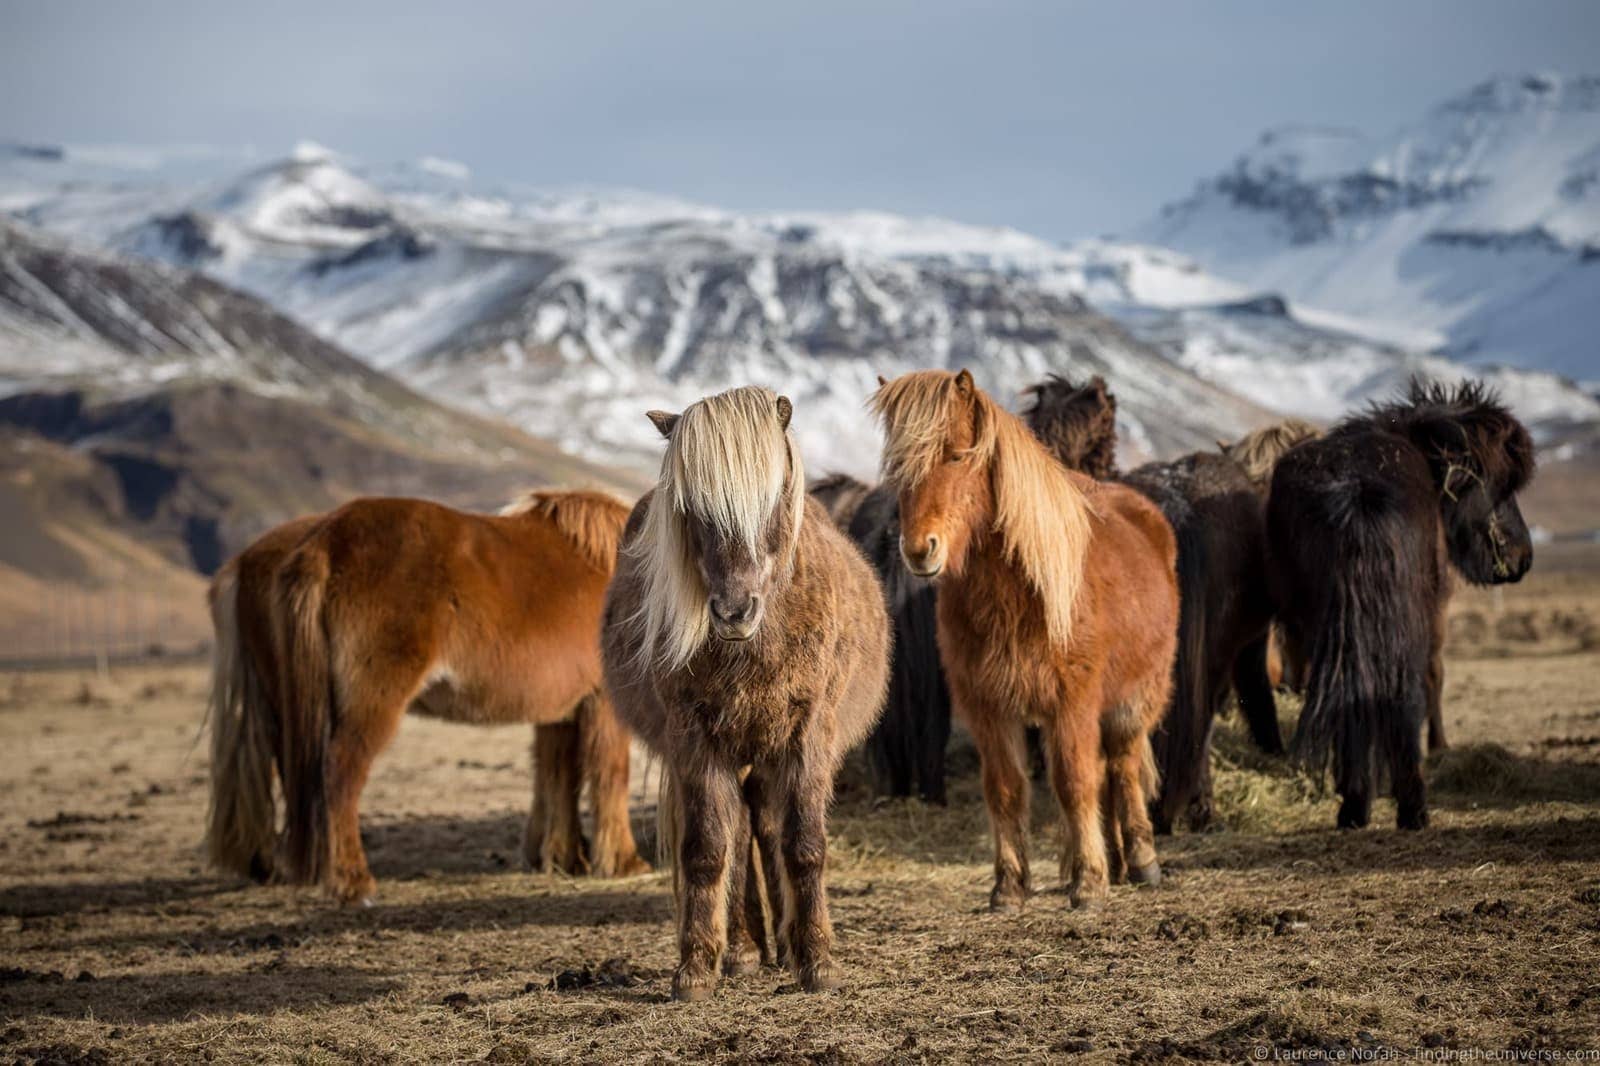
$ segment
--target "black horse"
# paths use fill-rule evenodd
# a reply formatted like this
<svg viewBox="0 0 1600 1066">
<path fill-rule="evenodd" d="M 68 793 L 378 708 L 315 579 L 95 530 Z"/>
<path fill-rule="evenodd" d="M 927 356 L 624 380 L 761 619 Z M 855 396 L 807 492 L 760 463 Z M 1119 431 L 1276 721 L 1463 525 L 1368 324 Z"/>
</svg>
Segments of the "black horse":
<svg viewBox="0 0 1600 1066">
<path fill-rule="evenodd" d="M 1490 391 L 1475 381 L 1450 388 L 1413 380 L 1407 397 L 1347 419 L 1322 439 L 1289 450 L 1273 473 L 1268 510 L 1268 572 L 1285 634 L 1307 663 L 1306 699 L 1295 741 L 1296 751 L 1319 763 L 1332 754 L 1343 829 L 1369 823 L 1375 764 L 1389 774 L 1401 828 L 1421 829 L 1428 819 L 1419 734 L 1443 682 L 1438 657 L 1451 564 L 1476 585 L 1516 582 L 1532 565 L 1532 542 L 1515 497 L 1534 472 L 1531 436 Z"/>
<path fill-rule="evenodd" d="M 813 482 L 809 491 L 827 508 L 876 569 L 882 581 L 894 631 L 889 689 L 884 713 L 865 745 L 878 793 L 895 797 L 919 796 L 928 803 L 946 804 L 945 755 L 951 729 L 951 704 L 936 641 L 936 592 L 933 584 L 910 573 L 900 557 L 898 498 L 887 485 L 871 488 L 847 475 L 833 474 Z"/>
<path fill-rule="evenodd" d="M 1169 834 L 1176 819 L 1186 813 L 1191 829 L 1204 829 L 1213 821 L 1210 749 L 1214 721 L 1232 686 L 1255 743 L 1270 754 L 1284 752 L 1267 665 L 1267 642 L 1274 610 L 1264 574 L 1264 497 L 1240 463 L 1219 451 L 1201 451 L 1170 462 L 1148 464 L 1120 476 L 1115 465 L 1115 399 L 1098 376 L 1082 385 L 1056 375 L 1028 390 L 1033 404 L 1024 414 L 1035 434 L 1050 445 L 1064 464 L 1102 479 L 1117 479 L 1147 496 L 1161 508 L 1177 535 L 1181 610 L 1172 702 L 1152 741 L 1161 777 L 1160 793 L 1150 808 L 1156 831 Z"/>
</svg>

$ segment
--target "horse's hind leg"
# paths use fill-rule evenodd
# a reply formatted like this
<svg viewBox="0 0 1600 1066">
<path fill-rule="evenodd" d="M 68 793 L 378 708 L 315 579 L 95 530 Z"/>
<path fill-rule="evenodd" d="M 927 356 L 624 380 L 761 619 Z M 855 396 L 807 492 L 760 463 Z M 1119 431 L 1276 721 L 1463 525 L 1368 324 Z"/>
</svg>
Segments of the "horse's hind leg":
<svg viewBox="0 0 1600 1066">
<path fill-rule="evenodd" d="M 360 835 L 359 801 L 375 758 L 394 736 L 405 709 L 405 695 L 375 685 L 366 687 L 364 696 L 346 700 L 341 706 L 339 720 L 330 739 L 328 751 L 329 775 L 327 789 L 329 825 L 332 844 L 332 865 L 328 883 L 331 893 L 343 903 L 370 903 L 376 892 L 376 883 L 369 868 Z M 361 692 L 359 687 L 351 684 L 352 691 Z"/>
<path fill-rule="evenodd" d="M 757 939 L 763 962 L 788 966 L 788 945 L 781 938 L 785 895 L 782 888 L 781 853 L 782 814 L 762 777 L 752 772 L 744 783 L 744 798 L 749 811 L 754 846 L 749 861 L 750 870 L 746 888 L 747 928 Z M 771 912 L 774 937 L 771 943 L 767 942 L 765 915 L 759 912 L 760 899 L 755 882 L 757 876 L 762 878 L 767 904 Z"/>
<path fill-rule="evenodd" d="M 1108 881 L 1113 885 L 1122 884 L 1126 878 L 1127 866 L 1123 840 L 1122 825 L 1118 818 L 1114 775 L 1110 773 L 1108 764 L 1108 772 L 1105 776 L 1102 789 L 1101 802 L 1102 823 L 1107 855 Z"/>
<path fill-rule="evenodd" d="M 1442 694 L 1444 679 L 1443 646 L 1444 625 L 1440 621 L 1435 626 L 1425 680 L 1427 704 L 1427 749 L 1430 753 L 1444 750 L 1448 748 L 1443 719 Z"/>
<path fill-rule="evenodd" d="M 1267 663 L 1270 629 L 1258 639 L 1248 644 L 1240 651 L 1233 664 L 1232 677 L 1241 712 L 1257 747 L 1267 754 L 1282 755 L 1285 751 L 1277 716 L 1276 703 Z"/>
<path fill-rule="evenodd" d="M 1145 784 L 1150 777 L 1153 760 L 1147 736 L 1141 733 L 1113 754 L 1108 765 L 1108 774 L 1114 783 L 1113 790 L 1116 806 L 1116 822 L 1121 826 L 1125 840 L 1129 881 L 1152 886 L 1160 884 L 1161 874 L 1154 842 L 1154 830 L 1149 818 Z"/>
<path fill-rule="evenodd" d="M 1025 768 L 1025 732 L 1021 723 L 985 707 L 965 716 L 980 756 L 982 782 L 995 848 L 995 881 L 990 896 L 990 909 L 997 912 L 1011 912 L 1021 909 L 1032 891 L 1027 846 L 1031 784 Z"/>
<path fill-rule="evenodd" d="M 596 693 L 580 704 L 577 719 L 583 742 L 583 757 L 595 823 L 594 844 L 592 855 L 593 873 L 603 877 L 625 877 L 648 872 L 651 867 L 638 853 L 631 826 L 629 806 L 630 735 L 617 718 L 609 699 L 602 693 Z"/>
<path fill-rule="evenodd" d="M 733 856 L 734 824 L 746 817 L 735 775 L 716 766 L 706 766 L 692 773 L 677 773 L 676 789 L 683 817 L 678 862 L 681 891 L 678 918 L 680 961 L 671 986 L 674 999 L 696 1002 L 710 997 L 717 982 L 720 959 L 726 946 L 728 912 L 727 899 Z"/>
<path fill-rule="evenodd" d="M 579 813 L 581 746 L 578 724 L 574 721 L 538 725 L 535 730 L 534 753 L 534 805 L 524 837 L 524 853 L 531 867 L 542 872 L 580 874 L 588 869 Z"/>
<path fill-rule="evenodd" d="M 762 960 L 762 952 L 755 934 L 759 931 L 761 941 L 765 940 L 765 929 L 755 923 L 761 922 L 760 891 L 754 880 L 751 821 L 746 810 L 740 808 L 730 827 L 731 846 L 726 898 L 728 931 L 727 946 L 722 962 L 723 973 L 728 976 L 742 976 L 757 972 Z"/>
<path fill-rule="evenodd" d="M 532 802 L 524 833 L 523 852 L 528 867 L 536 869 L 540 866 L 545 837 L 549 829 L 551 802 L 549 791 L 549 774 L 541 764 L 541 758 L 545 747 L 540 741 L 541 726 L 534 725 L 530 745 L 530 757 L 532 792 Z"/>
</svg>

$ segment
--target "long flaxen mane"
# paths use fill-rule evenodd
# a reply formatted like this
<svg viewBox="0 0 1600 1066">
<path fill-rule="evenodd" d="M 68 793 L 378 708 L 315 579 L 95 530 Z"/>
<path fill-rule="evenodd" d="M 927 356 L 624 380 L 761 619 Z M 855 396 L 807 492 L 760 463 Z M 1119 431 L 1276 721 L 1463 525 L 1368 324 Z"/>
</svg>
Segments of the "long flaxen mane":
<svg viewBox="0 0 1600 1066">
<path fill-rule="evenodd" d="M 745 386 L 702 399 L 687 408 L 673 427 L 641 533 L 629 549 L 640 558 L 645 587 L 637 616 L 640 661 L 673 670 L 685 664 L 709 637 L 710 621 L 707 593 L 687 537 L 686 520 L 691 513 L 757 555 L 770 517 L 781 507 L 786 509 L 789 536 L 779 566 L 791 567 L 804 513 L 805 475 L 796 442 L 780 420 L 779 396 L 764 387 Z"/>
<path fill-rule="evenodd" d="M 903 491 L 913 490 L 943 461 L 952 427 L 970 406 L 976 431 L 971 460 L 988 473 L 995 504 L 991 531 L 1001 537 L 1007 557 L 1020 569 L 1040 597 L 1049 634 L 1058 644 L 1070 644 L 1073 617 L 1091 536 L 1092 505 L 1058 461 L 1019 419 L 974 385 L 965 395 L 958 385 L 957 376 L 946 371 L 922 371 L 902 376 L 880 387 L 871 402 L 886 434 L 882 465 L 885 480 Z"/>
<path fill-rule="evenodd" d="M 1219 446 L 1222 453 L 1238 463 L 1255 486 L 1262 491 L 1270 484 L 1273 472 L 1279 459 L 1291 448 L 1304 441 L 1320 437 L 1323 431 L 1312 423 L 1292 417 L 1254 431 L 1232 442 Z"/>
<path fill-rule="evenodd" d="M 499 511 L 500 517 L 517 517 L 536 513 L 552 523 L 592 566 L 608 574 L 615 569 L 617 550 L 629 512 L 628 506 L 611 494 L 590 490 L 532 490 Z"/>
</svg>

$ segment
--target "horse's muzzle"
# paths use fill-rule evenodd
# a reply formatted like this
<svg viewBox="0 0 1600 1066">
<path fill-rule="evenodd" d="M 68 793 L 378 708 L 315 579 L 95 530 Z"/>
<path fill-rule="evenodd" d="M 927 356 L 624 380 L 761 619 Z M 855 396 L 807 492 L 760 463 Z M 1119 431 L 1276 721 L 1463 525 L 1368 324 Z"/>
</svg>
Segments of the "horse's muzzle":
<svg viewBox="0 0 1600 1066">
<path fill-rule="evenodd" d="M 721 640 L 731 642 L 742 642 L 752 638 L 761 621 L 764 606 L 759 596 L 751 596 L 736 604 L 730 604 L 718 597 L 713 597 L 710 603 L 711 627 L 714 635 Z"/>
<path fill-rule="evenodd" d="M 903 535 L 900 542 L 900 553 L 907 568 L 914 576 L 924 579 L 935 579 L 944 569 L 946 561 L 946 550 L 937 537 L 926 537 L 926 547 L 921 553 L 910 551 Z"/>
</svg>

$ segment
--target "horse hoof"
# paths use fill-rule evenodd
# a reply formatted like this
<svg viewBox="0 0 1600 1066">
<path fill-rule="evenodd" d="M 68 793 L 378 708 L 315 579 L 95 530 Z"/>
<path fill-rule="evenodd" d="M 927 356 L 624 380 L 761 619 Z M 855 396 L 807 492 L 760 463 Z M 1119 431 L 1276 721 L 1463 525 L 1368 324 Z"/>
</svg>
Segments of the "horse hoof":
<svg viewBox="0 0 1600 1066">
<path fill-rule="evenodd" d="M 653 869 L 651 864 L 639 855 L 635 854 L 620 864 L 620 871 L 616 876 L 625 878 L 639 876 L 652 873 Z"/>
<path fill-rule="evenodd" d="M 992 894 L 989 903 L 990 913 L 1004 915 L 1014 915 L 1022 912 L 1025 904 L 1025 897 L 1018 895 L 1010 895 Z"/>
<path fill-rule="evenodd" d="M 1091 913 L 1099 912 L 1106 906 L 1108 893 L 1103 889 L 1093 892 L 1074 889 L 1069 892 L 1069 901 L 1073 909 Z"/>
<path fill-rule="evenodd" d="M 723 960 L 722 966 L 724 975 L 730 977 L 748 976 L 759 972 L 762 962 L 759 951 L 751 944 L 736 950 L 730 950 Z"/>
<path fill-rule="evenodd" d="M 1416 810 L 1401 810 L 1397 817 L 1397 828 L 1401 830 L 1418 831 L 1427 828 L 1429 821 L 1428 811 L 1424 808 Z"/>
<path fill-rule="evenodd" d="M 708 1000 L 712 997 L 715 987 L 715 974 L 686 974 L 680 969 L 674 976 L 671 993 L 673 1000 L 681 1002 L 700 1002 Z"/>
<path fill-rule="evenodd" d="M 1133 868 L 1130 872 L 1129 881 L 1134 884 L 1152 888 L 1159 886 L 1162 879 L 1162 872 L 1158 862 L 1154 861 L 1147 864 Z"/>
<path fill-rule="evenodd" d="M 800 983 L 803 990 L 808 993 L 833 991 L 842 986 L 842 975 L 837 965 L 830 961 L 817 964 L 806 969 L 800 976 Z"/>
</svg>

